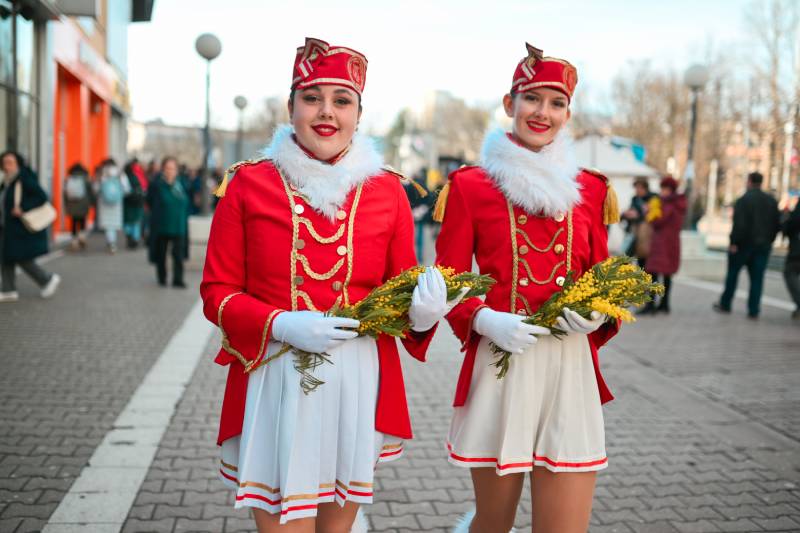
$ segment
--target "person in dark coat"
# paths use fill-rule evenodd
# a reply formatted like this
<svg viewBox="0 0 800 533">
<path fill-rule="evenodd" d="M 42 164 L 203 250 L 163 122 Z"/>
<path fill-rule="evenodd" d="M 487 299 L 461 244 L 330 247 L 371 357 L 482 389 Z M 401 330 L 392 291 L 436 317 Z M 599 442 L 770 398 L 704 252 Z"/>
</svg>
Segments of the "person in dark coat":
<svg viewBox="0 0 800 533">
<path fill-rule="evenodd" d="M 627 245 L 624 250 L 625 255 L 636 257 L 640 267 L 644 267 L 652 242 L 652 226 L 645 232 L 643 226 L 649 224 L 648 213 L 659 208 L 654 207 L 653 201 L 658 201 L 658 195 L 649 189 L 649 180 L 645 177 L 637 177 L 633 182 L 635 194 L 628 209 L 621 214 L 621 218 L 626 221 L 625 233 L 630 237 L 626 239 Z"/>
<path fill-rule="evenodd" d="M 789 241 L 789 249 L 784 268 L 784 279 L 788 290 L 794 302 L 796 307 L 791 316 L 796 320 L 800 319 L 800 201 L 798 201 L 795 206 L 794 210 L 789 214 L 783 225 L 783 232 Z"/>
<path fill-rule="evenodd" d="M 52 297 L 61 281 L 60 276 L 46 271 L 34 262 L 36 257 L 46 254 L 48 250 L 47 229 L 34 233 L 28 232 L 20 218 L 24 212 L 40 206 L 49 200 L 47 195 L 38 183 L 38 179 L 34 172 L 26 166 L 24 159 L 17 152 L 7 151 L 0 156 L 3 178 L 0 184 L 0 260 L 2 264 L 2 289 L 0 293 L 0 302 L 9 302 L 18 300 L 18 293 L 16 288 L 15 269 L 17 265 L 32 278 L 41 289 L 40 293 L 43 298 Z M 18 186 L 21 193 L 18 206 L 15 197 Z"/>
<path fill-rule="evenodd" d="M 89 179 L 88 170 L 80 163 L 75 163 L 70 167 L 68 175 L 65 181 L 63 195 L 66 214 L 72 219 L 72 239 L 71 246 L 72 250 L 86 249 L 86 238 L 80 233 L 86 229 L 86 221 L 90 208 L 95 202 L 93 187 Z"/>
<path fill-rule="evenodd" d="M 761 190 L 763 177 L 758 171 L 748 175 L 747 191 L 734 205 L 733 226 L 730 236 L 727 272 L 724 291 L 718 302 L 713 305 L 713 309 L 722 313 L 729 313 L 737 285 L 739 272 L 743 267 L 747 267 L 750 280 L 748 303 L 748 318 L 758 319 L 763 288 L 763 282 L 773 242 L 780 228 L 780 215 L 777 202 L 771 195 Z"/>
<path fill-rule="evenodd" d="M 150 228 L 149 255 L 150 261 L 156 265 L 158 284 L 166 287 L 167 274 L 166 261 L 168 246 L 173 260 L 173 272 L 172 283 L 173 287 L 185 288 L 183 263 L 186 258 L 188 229 L 189 199 L 185 190 L 178 179 L 178 165 L 176 159 L 168 156 L 161 162 L 162 173 L 152 181 L 148 189 L 147 202 L 151 213 Z"/>
<path fill-rule="evenodd" d="M 136 159 L 132 159 L 124 168 L 125 176 L 121 179 L 127 179 L 129 184 L 129 192 L 124 196 L 123 203 L 123 229 L 126 236 L 128 249 L 137 249 L 141 240 L 142 228 L 142 224 L 144 216 L 144 207 L 147 182 L 143 170 Z"/>
<path fill-rule="evenodd" d="M 679 270 L 681 256 L 680 247 L 680 234 L 687 207 L 687 201 L 685 195 L 677 193 L 678 184 L 676 180 L 669 175 L 661 179 L 660 185 L 661 189 L 660 200 L 661 216 L 651 221 L 653 231 L 651 249 L 645 264 L 646 271 L 652 275 L 655 281 L 662 281 L 666 290 L 657 305 L 653 302 L 649 302 L 643 312 L 670 312 L 669 302 L 672 276 Z"/>
</svg>

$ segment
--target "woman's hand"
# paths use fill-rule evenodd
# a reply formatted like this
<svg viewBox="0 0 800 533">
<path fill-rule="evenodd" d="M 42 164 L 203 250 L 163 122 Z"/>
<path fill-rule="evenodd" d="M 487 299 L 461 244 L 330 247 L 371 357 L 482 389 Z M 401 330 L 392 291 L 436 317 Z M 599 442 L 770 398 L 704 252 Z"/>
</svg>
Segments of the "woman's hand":
<svg viewBox="0 0 800 533">
<path fill-rule="evenodd" d="M 434 267 L 427 267 L 425 271 L 417 277 L 417 283 L 412 296 L 412 300 L 409 312 L 409 318 L 412 330 L 419 332 L 428 331 L 456 305 L 461 301 L 468 288 L 463 288 L 460 293 L 452 301 L 447 301 L 447 288 L 444 278 L 439 270 Z"/>
<path fill-rule="evenodd" d="M 358 337 L 358 332 L 340 328 L 357 329 L 361 323 L 357 320 L 338 317 L 326 317 L 322 313 L 314 311 L 294 311 L 292 312 L 282 312 L 275 317 L 272 327 L 272 335 L 273 339 L 286 343 L 303 351 L 314 353 L 325 353 L 347 340 Z"/>
<path fill-rule="evenodd" d="M 567 333 L 588 334 L 593 332 L 600 328 L 607 319 L 607 315 L 600 313 L 596 311 L 592 311 L 588 320 L 577 313 L 567 308 L 563 308 L 563 316 L 557 318 L 555 326 Z"/>
<path fill-rule="evenodd" d="M 510 313 L 495 311 L 487 307 L 478 311 L 473 324 L 473 329 L 479 334 L 487 337 L 496 345 L 505 351 L 518 354 L 522 353 L 535 344 L 538 340 L 537 336 L 550 335 L 550 330 L 544 327 L 528 324 L 524 322 L 527 317 Z"/>
<path fill-rule="evenodd" d="M 11 211 L 11 214 L 16 217 L 18 218 L 22 216 L 24 213 L 20 207 L 15 206 Z"/>
</svg>

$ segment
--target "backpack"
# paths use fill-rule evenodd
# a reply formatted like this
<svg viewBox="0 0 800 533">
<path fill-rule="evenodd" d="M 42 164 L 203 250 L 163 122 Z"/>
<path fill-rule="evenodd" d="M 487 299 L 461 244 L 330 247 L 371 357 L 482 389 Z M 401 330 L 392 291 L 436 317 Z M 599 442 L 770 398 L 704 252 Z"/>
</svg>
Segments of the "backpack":
<svg viewBox="0 0 800 533">
<path fill-rule="evenodd" d="M 66 195 L 69 200 L 78 201 L 85 199 L 87 196 L 87 189 L 85 179 L 81 176 L 72 175 L 67 178 L 65 186 L 65 191 Z"/>
<path fill-rule="evenodd" d="M 100 189 L 101 196 L 104 202 L 108 204 L 116 204 L 121 201 L 123 194 L 121 185 L 118 177 L 110 177 L 112 178 L 107 178 L 102 181 Z"/>
</svg>

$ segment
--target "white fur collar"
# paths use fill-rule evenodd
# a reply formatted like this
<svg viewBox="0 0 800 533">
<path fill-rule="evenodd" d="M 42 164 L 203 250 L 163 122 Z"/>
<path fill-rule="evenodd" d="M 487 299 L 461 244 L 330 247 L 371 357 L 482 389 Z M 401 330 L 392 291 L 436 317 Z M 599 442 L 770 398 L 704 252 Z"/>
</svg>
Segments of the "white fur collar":
<svg viewBox="0 0 800 533">
<path fill-rule="evenodd" d="M 501 128 L 490 132 L 485 137 L 481 152 L 481 166 L 488 172 L 504 195 L 513 203 L 533 214 L 541 213 L 550 217 L 566 213 L 581 200 L 580 186 L 576 179 L 579 172 L 572 139 L 565 130 L 560 131 L 551 143 L 538 152 L 531 151 L 514 143 Z"/>
<path fill-rule="evenodd" d="M 350 149 L 339 161 L 332 165 L 309 157 L 292 139 L 293 129 L 289 124 L 277 127 L 271 143 L 262 150 L 262 154 L 273 161 L 282 171 L 287 180 L 301 193 L 305 196 L 312 207 L 333 221 L 337 211 L 344 203 L 349 192 L 356 186 L 382 170 L 383 160 L 370 139 L 357 133 L 354 135 Z"/>
</svg>

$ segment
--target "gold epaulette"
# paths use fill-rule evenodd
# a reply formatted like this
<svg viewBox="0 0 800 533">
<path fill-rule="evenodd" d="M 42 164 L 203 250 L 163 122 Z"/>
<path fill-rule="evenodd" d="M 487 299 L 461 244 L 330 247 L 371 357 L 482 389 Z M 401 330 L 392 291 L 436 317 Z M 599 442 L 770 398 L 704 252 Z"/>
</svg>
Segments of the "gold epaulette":
<svg viewBox="0 0 800 533">
<path fill-rule="evenodd" d="M 230 166 L 226 171 L 220 184 L 217 188 L 214 193 L 218 198 L 224 197 L 229 182 L 232 177 L 240 167 L 260 163 L 268 158 L 261 158 L 259 159 L 252 159 L 240 161 Z"/>
<path fill-rule="evenodd" d="M 434 208 L 432 219 L 436 222 L 442 223 L 446 208 L 449 192 L 451 181 L 449 178 L 448 180 L 439 192 Z"/>
<path fill-rule="evenodd" d="M 404 184 L 411 184 L 417 191 L 420 196 L 424 198 L 428 195 L 428 191 L 421 185 L 414 180 L 407 177 L 389 165 L 385 165 L 381 168 L 385 171 L 395 176 Z"/>
<path fill-rule="evenodd" d="M 606 185 L 607 190 L 603 206 L 603 223 L 607 225 L 619 222 L 620 216 L 617 195 L 608 177 L 606 176 L 598 170 L 593 168 L 583 168 L 584 171 L 604 181 Z"/>
</svg>

